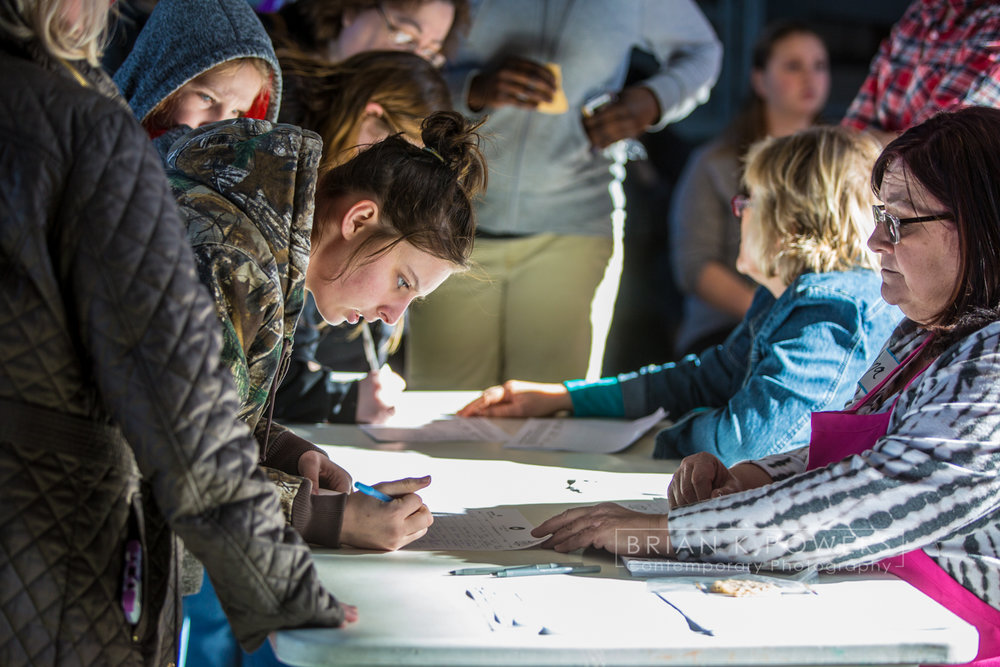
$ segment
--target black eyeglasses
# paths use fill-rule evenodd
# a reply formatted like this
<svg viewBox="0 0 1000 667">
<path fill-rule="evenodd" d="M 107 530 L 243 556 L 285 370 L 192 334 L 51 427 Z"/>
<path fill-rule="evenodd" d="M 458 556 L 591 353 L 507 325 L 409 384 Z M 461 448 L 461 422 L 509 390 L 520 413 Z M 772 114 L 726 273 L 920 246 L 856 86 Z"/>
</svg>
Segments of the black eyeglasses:
<svg viewBox="0 0 1000 667">
<path fill-rule="evenodd" d="M 901 239 L 900 232 L 900 226 L 907 224 L 953 219 L 952 215 L 948 213 L 914 217 L 900 218 L 886 211 L 884 205 L 873 205 L 872 207 L 875 224 L 885 224 L 890 242 L 895 245 L 899 243 Z"/>
<path fill-rule="evenodd" d="M 736 218 L 742 218 L 742 214 L 745 208 L 751 205 L 751 200 L 749 196 L 738 194 L 731 199 L 731 211 Z"/>
<path fill-rule="evenodd" d="M 392 42 L 404 50 L 415 54 L 423 58 L 436 67 L 441 67 L 446 61 L 445 57 L 439 50 L 427 47 L 423 48 L 419 46 L 419 38 L 393 22 L 384 11 L 381 2 L 374 6 L 385 24 Z"/>
</svg>

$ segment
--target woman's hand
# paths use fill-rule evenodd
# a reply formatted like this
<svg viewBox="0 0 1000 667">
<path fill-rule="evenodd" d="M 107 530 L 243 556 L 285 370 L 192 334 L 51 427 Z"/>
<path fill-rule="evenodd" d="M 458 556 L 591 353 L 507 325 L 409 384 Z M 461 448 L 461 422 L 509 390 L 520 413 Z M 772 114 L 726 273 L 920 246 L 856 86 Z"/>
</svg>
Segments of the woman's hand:
<svg viewBox="0 0 1000 667">
<path fill-rule="evenodd" d="M 424 535 L 434 520 L 430 511 L 415 492 L 429 485 L 431 481 L 430 475 L 420 478 L 409 478 L 373 485 L 379 490 L 393 497 L 392 501 L 386 502 L 362 493 L 352 493 L 347 497 L 340 537 L 341 543 L 360 548 L 392 551 L 400 548 Z"/>
<path fill-rule="evenodd" d="M 648 514 L 634 511 L 614 503 L 602 503 L 594 506 L 571 509 L 547 520 L 530 532 L 535 537 L 551 536 L 541 546 L 565 553 L 581 548 L 591 546 L 605 549 L 618 555 L 629 556 L 670 555 L 666 515 Z"/>
<path fill-rule="evenodd" d="M 704 451 L 684 458 L 677 471 L 673 476 L 668 489 L 668 497 L 671 508 L 679 507 L 766 485 L 772 482 L 771 477 L 761 468 L 751 463 L 740 463 L 729 469 L 715 456 Z"/>
<path fill-rule="evenodd" d="M 383 423 L 395 413 L 395 408 L 406 385 L 405 380 L 393 371 L 387 363 L 378 371 L 371 371 L 364 379 L 360 380 L 358 390 L 358 401 L 355 418 L 358 423 L 366 423 L 379 424 Z"/>
<path fill-rule="evenodd" d="M 339 602 L 339 605 L 344 613 L 344 619 L 343 624 L 353 623 L 357 621 L 359 617 L 357 606 Z"/>
<path fill-rule="evenodd" d="M 565 386 L 561 384 L 548 384 L 511 380 L 502 385 L 488 388 L 480 396 L 458 411 L 458 416 L 467 417 L 481 416 L 490 417 L 537 417 L 548 416 L 560 411 L 572 409 L 572 402 Z"/>
<path fill-rule="evenodd" d="M 308 479 L 312 482 L 312 494 L 318 494 L 320 489 L 327 489 L 347 493 L 351 491 L 353 481 L 351 475 L 344 469 L 330 460 L 325 454 L 317 451 L 313 450 L 304 452 L 300 457 L 297 466 L 299 475 Z"/>
<path fill-rule="evenodd" d="M 478 111 L 488 107 L 495 108 L 505 106 L 513 106 L 526 109 L 535 109 L 541 102 L 550 102 L 556 92 L 555 75 L 543 65 L 523 58 L 508 57 L 495 69 L 477 75 L 471 80 L 467 102 L 471 110 Z"/>
</svg>

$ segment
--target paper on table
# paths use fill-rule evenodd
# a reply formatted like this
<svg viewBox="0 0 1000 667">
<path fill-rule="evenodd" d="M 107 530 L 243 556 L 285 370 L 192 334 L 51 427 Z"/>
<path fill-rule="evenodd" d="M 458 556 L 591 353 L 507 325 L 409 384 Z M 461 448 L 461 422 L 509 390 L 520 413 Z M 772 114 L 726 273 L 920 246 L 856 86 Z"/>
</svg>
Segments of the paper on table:
<svg viewBox="0 0 1000 667">
<path fill-rule="evenodd" d="M 630 641 L 647 641 L 651 633 L 663 633 L 667 636 L 678 636 L 686 627 L 681 618 L 657 598 L 629 582 L 592 576 L 561 575 L 555 576 L 497 579 L 488 577 L 468 582 L 465 595 L 494 632 L 509 634 L 556 634 L 581 637 L 596 636 L 616 637 L 623 647 L 629 645 Z M 629 613 L 603 613 L 599 611 L 628 609 Z"/>
<path fill-rule="evenodd" d="M 466 550 L 501 551 L 522 549 L 540 544 L 545 538 L 534 538 L 529 534 L 533 526 L 518 510 L 511 508 L 493 508 L 491 509 L 469 509 L 463 514 L 434 514 L 434 522 L 423 537 L 407 545 L 404 549 L 429 550 Z"/>
<path fill-rule="evenodd" d="M 666 412 L 661 407 L 657 411 L 645 417 L 632 421 L 601 419 L 571 419 L 561 418 L 529 419 L 524 425 L 504 446 L 510 448 L 558 450 L 611 454 L 624 449 L 666 416 Z"/>
<path fill-rule="evenodd" d="M 424 423 L 404 426 L 361 424 L 360 428 L 375 440 L 386 442 L 477 441 L 488 442 L 505 442 L 510 437 L 505 431 L 488 419 L 484 418 L 445 418 Z"/>
<path fill-rule="evenodd" d="M 669 500 L 663 496 L 646 500 L 634 500 L 622 501 L 617 503 L 627 508 L 635 511 L 644 513 L 669 514 Z"/>
</svg>

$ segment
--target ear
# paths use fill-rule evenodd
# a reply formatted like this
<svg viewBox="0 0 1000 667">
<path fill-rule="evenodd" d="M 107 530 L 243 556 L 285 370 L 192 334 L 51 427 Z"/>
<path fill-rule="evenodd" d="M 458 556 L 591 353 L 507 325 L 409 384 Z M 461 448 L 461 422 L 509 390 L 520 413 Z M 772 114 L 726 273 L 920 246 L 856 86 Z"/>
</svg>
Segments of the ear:
<svg viewBox="0 0 1000 667">
<path fill-rule="evenodd" d="M 384 116 L 385 112 L 384 108 L 379 104 L 370 100 L 364 107 L 364 116 L 373 116 L 377 118 L 381 118 Z"/>
<path fill-rule="evenodd" d="M 377 204 L 369 199 L 360 199 L 348 208 L 341 221 L 341 232 L 344 239 L 350 241 L 362 234 L 370 227 L 378 224 L 379 209 Z"/>
<path fill-rule="evenodd" d="M 349 8 L 344 10 L 342 14 L 341 21 L 341 29 L 345 28 L 351 25 L 356 18 L 359 10 L 353 8 Z"/>
</svg>

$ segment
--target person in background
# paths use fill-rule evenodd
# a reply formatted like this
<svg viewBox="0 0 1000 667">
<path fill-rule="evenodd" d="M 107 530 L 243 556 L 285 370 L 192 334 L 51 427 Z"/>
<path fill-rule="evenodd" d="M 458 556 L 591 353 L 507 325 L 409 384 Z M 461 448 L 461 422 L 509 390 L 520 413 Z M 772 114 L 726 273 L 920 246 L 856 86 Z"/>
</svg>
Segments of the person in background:
<svg viewBox="0 0 1000 667">
<path fill-rule="evenodd" d="M 1000 41 L 1000 4 L 989 0 L 913 0 L 872 59 L 869 73 L 841 122 L 846 126 L 870 132 L 883 143 L 890 141 L 899 133 L 930 118 L 939 112 L 967 106 L 1000 107 L 1000 61 L 996 57 L 996 46 Z"/>
<path fill-rule="evenodd" d="M 669 217 L 671 258 L 678 285 L 685 294 L 683 315 L 678 329 L 674 353 L 680 357 L 720 344 L 743 318 L 752 301 L 757 285 L 735 270 L 740 242 L 731 225 L 730 200 L 739 187 L 745 152 L 751 144 L 766 137 L 786 136 L 815 124 L 826 102 L 830 88 L 828 53 L 822 39 L 810 28 L 799 22 L 782 21 L 767 26 L 755 42 L 751 57 L 750 99 L 745 108 L 720 136 L 695 152 L 684 169 L 672 198 Z"/>
<path fill-rule="evenodd" d="M 741 244 L 737 267 L 761 285 L 744 319 L 723 344 L 676 363 L 648 366 L 636 372 L 598 380 L 545 384 L 510 382 L 488 389 L 459 413 L 464 416 L 540 416 L 571 409 L 576 416 L 640 417 L 663 407 L 675 422 L 657 435 L 654 457 L 671 458 L 709 451 L 727 464 L 795 449 L 809 442 L 811 412 L 842 406 L 852 396 L 855 380 L 871 362 L 901 316 L 879 296 L 879 275 L 873 271 L 876 259 L 864 245 L 872 226 L 871 207 L 874 200 L 865 180 L 877 155 L 877 145 L 868 137 L 844 128 L 820 126 L 781 138 L 763 140 L 750 148 L 743 180 L 750 194 L 733 198 L 733 214 L 741 219 Z"/>
<path fill-rule="evenodd" d="M 0 580 L 5 612 L 0 637 L 0 664 L 8 666 L 47 664 L 166 665 L 177 658 L 180 540 L 201 560 L 215 582 L 237 637 L 245 648 L 255 648 L 275 629 L 302 626 L 335 626 L 357 618 L 356 608 L 340 604 L 322 587 L 306 544 L 283 521 L 275 489 L 257 465 L 254 439 L 236 416 L 239 403 L 229 371 L 219 365 L 220 333 L 210 298 L 200 284 L 181 220 L 154 148 L 98 65 L 108 11 L 107 0 L 0 0 L 0 144 L 0 232 L 0 429 Z"/>
<path fill-rule="evenodd" d="M 393 550 L 423 536 L 433 519 L 416 492 L 430 483 L 429 476 L 381 483 L 374 486 L 394 499 L 388 502 L 360 493 L 350 493 L 351 477 L 316 446 L 271 420 L 270 406 L 291 352 L 292 339 L 307 289 L 313 295 L 318 312 L 328 324 L 382 320 L 392 324 L 399 320 L 412 300 L 429 293 L 454 272 L 465 268 L 474 236 L 474 216 L 470 199 L 483 186 L 486 172 L 473 126 L 453 111 L 429 115 L 421 131 L 422 149 L 397 136 L 378 142 L 345 163 L 318 174 L 322 145 L 316 133 L 289 125 L 245 118 L 208 125 L 189 132 L 171 148 L 167 163 L 169 178 L 186 222 L 201 281 L 213 297 L 223 333 L 222 360 L 234 376 L 242 403 L 238 415 L 255 430 L 261 461 L 280 490 L 286 517 L 308 542 L 332 548 L 345 544 L 368 549 Z M 226 637 L 224 618 L 213 609 L 208 581 L 201 594 L 185 601 L 185 613 L 192 619 L 186 659 L 193 665 L 236 648 Z"/>
<path fill-rule="evenodd" d="M 867 245 L 881 257 L 882 296 L 906 315 L 869 371 L 862 376 L 852 405 L 841 412 L 816 412 L 808 448 L 727 467 L 710 453 L 685 458 L 669 485 L 670 515 L 636 514 L 614 503 L 575 509 L 543 522 L 532 533 L 560 552 L 592 545 L 626 554 L 630 540 L 638 546 L 630 555 L 652 550 L 682 559 L 748 563 L 773 569 L 861 567 L 876 564 L 913 585 L 979 630 L 979 650 L 974 665 L 995 665 L 1000 652 L 1000 313 L 1000 110 L 974 107 L 939 114 L 905 132 L 885 148 L 875 165 L 870 182 L 883 203 L 872 210 L 877 223 Z"/>
<path fill-rule="evenodd" d="M 599 374 L 621 271 L 625 197 L 621 188 L 626 153 L 624 141 L 681 119 L 706 100 L 718 73 L 722 49 L 710 25 L 695 3 L 687 0 L 610 3 L 603 0 L 483 0 L 474 6 L 472 27 L 452 65 L 444 71 L 453 91 L 456 109 L 486 119 L 484 128 L 496 137 L 487 154 L 491 170 L 489 193 L 479 205 L 480 234 L 474 259 L 484 276 L 462 276 L 411 310 L 406 351 L 406 382 L 413 389 L 480 389 L 513 377 L 542 381 Z M 623 87 L 634 47 L 649 51 L 659 64 L 659 71 L 633 85 Z"/>
<path fill-rule="evenodd" d="M 114 80 L 137 117 L 164 156 L 174 141 L 191 129 L 216 121 L 242 117 L 276 120 L 282 92 L 282 78 L 279 64 L 269 39 L 257 17 L 244 0 L 160 0 L 139 34 L 132 49 L 114 75 Z"/>
<path fill-rule="evenodd" d="M 332 62 L 338 62 L 363 51 L 384 50 L 407 51 L 423 57 L 437 67 L 442 65 L 468 24 L 468 0 L 298 0 L 283 5 L 276 12 L 263 14 L 262 18 L 277 49 L 296 51 Z"/>
<path fill-rule="evenodd" d="M 285 84 L 279 120 L 316 131 L 323 138 L 323 168 L 336 166 L 355 156 L 360 150 L 391 135 L 400 135 L 416 145 L 421 141 L 421 123 L 431 112 L 451 109 L 450 92 L 438 71 L 427 61 L 415 55 L 397 51 L 367 51 L 333 64 L 313 57 L 279 54 Z M 378 370 L 371 369 L 356 335 L 361 333 L 359 327 L 327 327 L 317 311 L 312 297 L 308 294 L 297 326 L 290 366 L 276 394 L 274 415 L 278 419 L 295 422 L 382 422 L 392 414 L 406 382 L 385 363 L 385 355 L 397 346 L 403 323 L 391 328 L 380 322 L 369 323 L 377 340 Z M 337 381 L 332 371 L 365 370 L 365 378 L 356 382 Z"/>
</svg>

